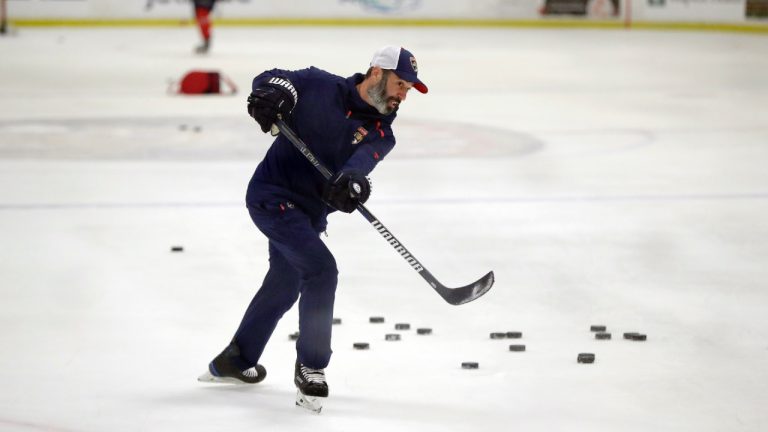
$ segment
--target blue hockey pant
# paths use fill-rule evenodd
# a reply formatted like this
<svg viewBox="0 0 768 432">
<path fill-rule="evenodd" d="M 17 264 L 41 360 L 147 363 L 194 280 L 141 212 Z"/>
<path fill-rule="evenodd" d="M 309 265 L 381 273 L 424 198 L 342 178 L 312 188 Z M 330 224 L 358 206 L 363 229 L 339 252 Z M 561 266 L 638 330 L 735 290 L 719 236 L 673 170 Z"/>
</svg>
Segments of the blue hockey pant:
<svg viewBox="0 0 768 432">
<path fill-rule="evenodd" d="M 249 207 L 250 216 L 258 228 L 269 240 L 269 269 L 260 288 L 248 307 L 235 336 L 235 341 L 240 348 L 242 357 L 248 364 L 256 365 L 279 320 L 299 298 L 299 337 L 296 344 L 298 362 L 312 368 L 326 368 L 331 358 L 331 338 L 334 302 L 338 271 L 334 257 L 320 238 L 321 228 L 316 227 L 304 212 L 287 202 L 266 201 L 257 206 Z"/>
</svg>

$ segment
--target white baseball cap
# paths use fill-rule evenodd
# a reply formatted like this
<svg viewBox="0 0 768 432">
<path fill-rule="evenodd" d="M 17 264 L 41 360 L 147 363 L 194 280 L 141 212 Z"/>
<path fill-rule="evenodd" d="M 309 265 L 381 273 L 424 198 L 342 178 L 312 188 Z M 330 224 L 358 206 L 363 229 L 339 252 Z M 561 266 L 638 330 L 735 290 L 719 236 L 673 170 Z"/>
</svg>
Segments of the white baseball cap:
<svg viewBox="0 0 768 432">
<path fill-rule="evenodd" d="M 418 66 L 415 58 L 411 52 L 402 47 L 390 46 L 385 46 L 375 52 L 371 61 L 370 66 L 394 71 L 398 77 L 406 81 L 414 83 L 412 86 L 422 93 L 427 93 L 429 88 L 417 77 L 418 71 Z"/>
</svg>

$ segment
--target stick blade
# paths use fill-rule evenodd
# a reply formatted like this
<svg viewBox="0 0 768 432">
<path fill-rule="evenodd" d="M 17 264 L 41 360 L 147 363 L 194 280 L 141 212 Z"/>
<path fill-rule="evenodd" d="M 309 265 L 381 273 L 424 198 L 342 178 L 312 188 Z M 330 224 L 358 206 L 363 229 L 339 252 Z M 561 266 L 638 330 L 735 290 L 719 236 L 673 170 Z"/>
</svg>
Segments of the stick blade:
<svg viewBox="0 0 768 432">
<path fill-rule="evenodd" d="M 455 305 L 459 305 L 467 303 L 477 299 L 489 291 L 492 287 L 495 281 L 493 270 L 477 281 L 469 285 L 457 288 L 448 288 L 441 285 L 435 286 L 435 288 L 440 295 L 450 304 Z"/>
</svg>

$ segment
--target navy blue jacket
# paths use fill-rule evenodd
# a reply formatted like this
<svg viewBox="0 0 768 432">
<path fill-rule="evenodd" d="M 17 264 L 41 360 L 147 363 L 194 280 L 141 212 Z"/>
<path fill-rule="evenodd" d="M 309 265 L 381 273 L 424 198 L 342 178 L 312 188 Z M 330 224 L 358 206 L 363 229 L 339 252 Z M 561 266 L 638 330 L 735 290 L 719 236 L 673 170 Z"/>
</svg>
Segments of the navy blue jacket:
<svg viewBox="0 0 768 432">
<path fill-rule="evenodd" d="M 298 101 L 287 122 L 320 161 L 331 171 L 352 170 L 368 175 L 396 144 L 391 126 L 397 112 L 385 116 L 361 99 L 355 86 L 365 78 L 362 74 L 356 74 L 346 79 L 314 67 L 306 69 L 291 71 L 275 69 L 259 74 L 253 81 L 253 90 L 274 76 L 284 77 L 291 81 L 298 93 Z M 253 207 L 270 200 L 291 201 L 309 215 L 314 225 L 324 229 L 326 215 L 333 210 L 322 201 L 321 196 L 326 181 L 315 167 L 282 135 L 278 135 L 254 173 L 249 184 L 246 199 L 247 205 Z"/>
</svg>

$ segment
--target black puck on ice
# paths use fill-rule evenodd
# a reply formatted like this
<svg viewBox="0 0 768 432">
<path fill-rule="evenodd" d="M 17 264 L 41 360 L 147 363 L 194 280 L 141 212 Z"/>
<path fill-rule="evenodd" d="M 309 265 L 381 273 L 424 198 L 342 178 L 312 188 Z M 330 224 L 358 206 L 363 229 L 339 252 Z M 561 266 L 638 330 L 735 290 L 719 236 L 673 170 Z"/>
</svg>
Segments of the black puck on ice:
<svg viewBox="0 0 768 432">
<path fill-rule="evenodd" d="M 506 332 L 494 332 L 490 333 L 490 338 L 493 339 L 503 339 L 507 337 L 507 336 Z"/>
<path fill-rule="evenodd" d="M 410 328 L 410 324 L 406 323 L 399 323 L 395 324 L 395 329 L 398 330 L 409 330 Z"/>
<path fill-rule="evenodd" d="M 522 336 L 522 332 L 516 331 L 509 331 L 507 332 L 506 333 L 506 337 L 511 339 L 515 339 L 523 337 Z"/>
<path fill-rule="evenodd" d="M 630 332 L 628 333 L 624 333 L 624 338 L 629 340 L 636 341 L 646 341 L 647 339 L 647 335 L 635 332 Z"/>
<path fill-rule="evenodd" d="M 479 363 L 477 362 L 462 362 L 461 366 L 463 370 L 464 369 L 478 369 L 479 367 Z"/>
<path fill-rule="evenodd" d="M 579 353 L 577 357 L 577 362 L 580 363 L 594 363 L 595 359 L 595 355 L 591 353 Z"/>
<path fill-rule="evenodd" d="M 597 332 L 605 332 L 607 329 L 608 328 L 604 325 L 593 325 L 590 327 L 590 331 Z"/>
<path fill-rule="evenodd" d="M 289 340 L 293 340 L 294 341 L 298 339 L 300 335 L 300 334 L 298 331 L 290 334 L 289 335 Z"/>
<path fill-rule="evenodd" d="M 516 352 L 521 352 L 526 351 L 526 346 L 521 344 L 514 344 L 509 346 L 509 351 Z"/>
<path fill-rule="evenodd" d="M 428 335 L 432 333 L 432 329 L 430 328 L 418 328 L 417 330 L 417 334 L 420 335 Z"/>
<path fill-rule="evenodd" d="M 384 323 L 385 321 L 384 317 L 376 316 L 374 316 L 369 318 L 369 322 L 372 323 Z"/>
<path fill-rule="evenodd" d="M 171 252 L 183 252 L 184 248 L 181 246 L 172 246 L 171 248 Z"/>
<path fill-rule="evenodd" d="M 370 347 L 369 343 L 365 342 L 355 342 L 357 343 L 353 343 L 353 348 L 359 350 L 366 350 L 370 348 Z"/>
<path fill-rule="evenodd" d="M 340 318 L 333 318 L 332 323 L 334 325 L 340 325 L 342 323 L 342 319 Z"/>
<path fill-rule="evenodd" d="M 602 340 L 610 340 L 611 338 L 611 333 L 601 332 L 597 332 L 599 333 L 595 333 L 595 339 Z"/>
<path fill-rule="evenodd" d="M 401 338 L 400 334 L 386 334 L 385 336 L 385 340 L 388 341 L 397 341 L 401 340 Z"/>
</svg>

